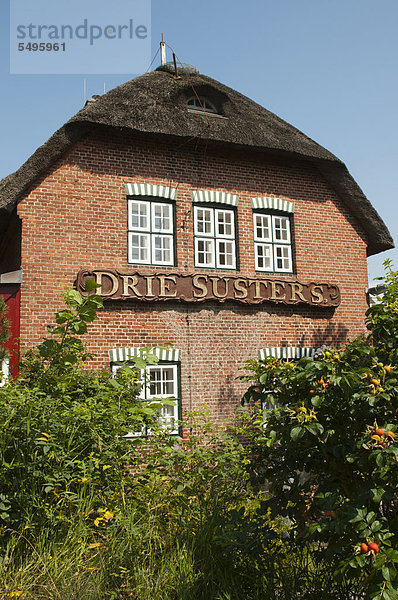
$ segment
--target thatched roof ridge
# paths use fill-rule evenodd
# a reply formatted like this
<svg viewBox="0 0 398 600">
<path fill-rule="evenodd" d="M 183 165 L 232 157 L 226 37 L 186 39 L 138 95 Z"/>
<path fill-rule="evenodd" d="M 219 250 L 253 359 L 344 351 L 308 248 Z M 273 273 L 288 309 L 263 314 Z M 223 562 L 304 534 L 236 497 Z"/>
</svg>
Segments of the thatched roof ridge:
<svg viewBox="0 0 398 600">
<path fill-rule="evenodd" d="M 393 241 L 384 223 L 353 179 L 343 163 L 328 151 L 298 130 L 258 104 L 234 90 L 192 69 L 180 69 L 177 78 L 167 66 L 146 74 L 121 85 L 96 100 L 89 103 L 81 110 L 32 155 L 20 169 L 0 182 L 0 215 L 12 210 L 21 196 L 84 134 L 93 127 L 103 126 L 113 129 L 188 139 L 202 137 L 214 143 L 285 155 L 314 163 L 324 175 L 361 224 L 368 238 L 368 255 L 373 254 L 393 247 Z M 196 93 L 208 99 L 218 110 L 219 115 L 207 116 L 187 110 L 187 100 Z"/>
</svg>

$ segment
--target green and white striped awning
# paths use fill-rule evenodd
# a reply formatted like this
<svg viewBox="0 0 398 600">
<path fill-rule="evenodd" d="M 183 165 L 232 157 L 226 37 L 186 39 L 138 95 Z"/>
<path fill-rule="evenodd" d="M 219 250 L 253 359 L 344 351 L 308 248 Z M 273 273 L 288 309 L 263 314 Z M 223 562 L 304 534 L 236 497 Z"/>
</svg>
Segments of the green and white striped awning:
<svg viewBox="0 0 398 600">
<path fill-rule="evenodd" d="M 271 357 L 280 359 L 297 360 L 303 357 L 311 357 L 315 351 L 315 348 L 309 347 L 269 347 L 258 350 L 258 355 L 260 360 L 264 360 L 266 358 Z"/>
<path fill-rule="evenodd" d="M 238 206 L 239 197 L 230 193 L 218 191 L 210 190 L 197 190 L 191 192 L 192 201 L 197 203 L 201 202 L 225 204 L 234 206 Z"/>
<path fill-rule="evenodd" d="M 126 196 L 142 196 L 161 197 L 166 198 L 171 200 L 175 200 L 177 196 L 177 188 L 173 188 L 165 186 L 160 185 L 156 185 L 145 183 L 125 183 Z"/>
<path fill-rule="evenodd" d="M 289 213 L 294 213 L 294 203 L 280 198 L 268 197 L 263 197 L 251 198 L 252 209 L 269 209 L 281 211 Z"/>
<path fill-rule="evenodd" d="M 148 350 L 148 348 L 136 347 L 127 347 L 125 348 L 118 348 L 110 350 L 109 353 L 111 363 L 120 362 L 125 362 L 134 357 L 139 357 L 144 355 Z M 181 350 L 177 349 L 171 349 L 154 347 L 149 349 L 150 354 L 154 354 L 160 360 L 173 362 L 180 361 L 181 355 Z"/>
</svg>

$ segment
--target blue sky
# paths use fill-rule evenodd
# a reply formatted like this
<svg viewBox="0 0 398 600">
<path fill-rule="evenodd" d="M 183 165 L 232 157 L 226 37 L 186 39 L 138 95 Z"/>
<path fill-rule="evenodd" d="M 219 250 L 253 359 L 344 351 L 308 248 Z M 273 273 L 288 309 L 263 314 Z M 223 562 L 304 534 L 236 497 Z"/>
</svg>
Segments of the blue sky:
<svg viewBox="0 0 398 600">
<path fill-rule="evenodd" d="M 158 50 L 161 33 L 181 61 L 194 64 L 202 72 L 240 91 L 295 126 L 343 160 L 398 242 L 398 141 L 398 53 L 397 44 L 398 2 L 393 0 L 246 0 L 242 3 L 232 0 L 152 0 L 152 58 Z M 124 75 L 9 75 L 9 4 L 3 0 L 0 7 L 0 115 L 1 127 L 0 150 L 0 178 L 16 170 L 52 133 L 81 108 L 84 102 L 84 80 L 87 96 L 102 93 L 139 74 L 133 71 Z M 398 269 L 398 249 L 369 258 L 370 281 L 383 273 L 382 262 L 389 257 Z M 119 9 L 121 14 L 133 0 L 113 0 L 116 23 Z M 109 0 L 97 0 L 98 7 L 109 5 Z M 86 0 L 80 0 L 83 18 Z M 160 64 L 158 55 L 151 69 Z"/>
</svg>

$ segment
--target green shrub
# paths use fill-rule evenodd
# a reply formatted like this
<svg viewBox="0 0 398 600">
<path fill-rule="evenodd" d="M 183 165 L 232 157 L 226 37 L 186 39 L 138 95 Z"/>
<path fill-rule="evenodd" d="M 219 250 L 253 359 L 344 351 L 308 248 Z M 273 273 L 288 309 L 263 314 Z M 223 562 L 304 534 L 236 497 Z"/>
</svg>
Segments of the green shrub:
<svg viewBox="0 0 398 600">
<path fill-rule="evenodd" d="M 125 480 L 128 475 L 128 467 L 134 460 L 134 446 L 123 437 L 133 428 L 140 428 L 145 421 L 156 422 L 156 408 L 138 400 L 140 388 L 137 369 L 125 368 L 119 370 L 116 377 L 107 372 L 96 373 L 82 368 L 88 355 L 80 336 L 86 332 L 88 323 L 95 319 L 98 308 L 102 306 L 102 299 L 94 293 L 83 298 L 75 289 L 64 294 L 66 307 L 56 315 L 56 326 L 49 326 L 50 336 L 25 358 L 21 367 L 21 377 L 0 388 L 0 519 L 6 525 L 14 529 L 43 527 L 51 525 L 55 529 L 74 517 L 87 497 L 91 498 L 92 508 L 107 506 L 113 493 L 122 493 Z M 93 292 L 95 284 L 89 280 L 86 291 Z M 158 360 L 148 352 L 147 361 L 153 362 Z"/>
<path fill-rule="evenodd" d="M 246 400 L 254 399 L 269 406 L 264 423 L 262 412 L 257 420 L 257 430 L 252 451 L 256 455 L 255 466 L 269 484 L 270 498 L 268 503 L 273 513 L 289 519 L 294 529 L 296 543 L 309 540 L 323 551 L 330 564 L 338 563 L 335 569 L 336 577 L 343 575 L 362 580 L 367 597 L 382 600 L 397 599 L 398 525 L 398 445 L 396 440 L 398 397 L 398 276 L 387 263 L 387 292 L 381 302 L 370 308 L 367 312 L 369 337 L 351 342 L 342 350 L 328 348 L 316 359 L 301 359 L 297 364 L 271 359 L 247 364 L 251 374 L 247 378 L 255 380 L 246 395 Z"/>
</svg>

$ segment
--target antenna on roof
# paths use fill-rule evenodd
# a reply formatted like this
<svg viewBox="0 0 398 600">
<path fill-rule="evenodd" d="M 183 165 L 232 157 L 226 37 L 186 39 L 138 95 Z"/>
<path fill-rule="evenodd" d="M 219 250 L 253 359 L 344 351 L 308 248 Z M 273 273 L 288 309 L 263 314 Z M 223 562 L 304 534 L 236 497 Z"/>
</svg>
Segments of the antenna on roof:
<svg viewBox="0 0 398 600">
<path fill-rule="evenodd" d="M 164 41 L 163 40 L 163 32 L 162 34 L 162 39 L 160 43 L 161 64 L 163 67 L 166 63 L 166 46 Z"/>
</svg>

